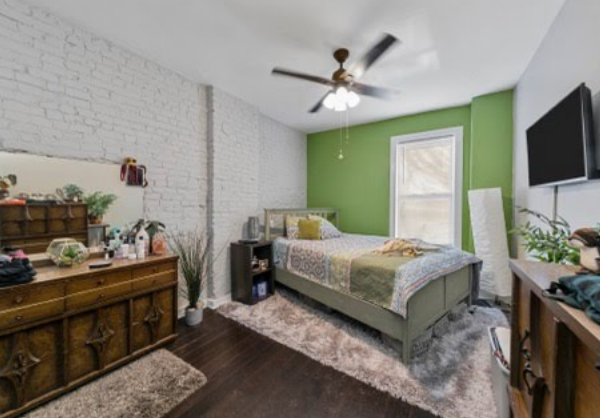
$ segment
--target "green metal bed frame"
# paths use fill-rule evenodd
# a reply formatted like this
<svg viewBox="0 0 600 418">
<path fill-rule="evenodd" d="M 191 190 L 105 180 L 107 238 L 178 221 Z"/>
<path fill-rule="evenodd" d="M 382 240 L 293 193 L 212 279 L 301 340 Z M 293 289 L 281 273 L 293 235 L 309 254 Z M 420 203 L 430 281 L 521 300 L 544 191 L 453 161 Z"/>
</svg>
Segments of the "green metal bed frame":
<svg viewBox="0 0 600 418">
<path fill-rule="evenodd" d="M 467 266 L 458 271 L 431 282 L 412 296 L 408 302 L 406 319 L 398 314 L 347 293 L 340 292 L 287 271 L 277 264 L 274 277 L 277 282 L 379 331 L 393 340 L 401 342 L 400 357 L 405 364 L 410 363 L 413 342 L 455 307 L 464 302 L 471 306 L 471 293 L 475 266 Z M 272 240 L 285 234 L 285 216 L 301 216 L 316 215 L 326 218 L 337 226 L 339 225 L 339 211 L 328 208 L 316 209 L 265 209 L 265 240 Z M 281 217 L 281 227 L 274 226 L 273 220 Z"/>
</svg>

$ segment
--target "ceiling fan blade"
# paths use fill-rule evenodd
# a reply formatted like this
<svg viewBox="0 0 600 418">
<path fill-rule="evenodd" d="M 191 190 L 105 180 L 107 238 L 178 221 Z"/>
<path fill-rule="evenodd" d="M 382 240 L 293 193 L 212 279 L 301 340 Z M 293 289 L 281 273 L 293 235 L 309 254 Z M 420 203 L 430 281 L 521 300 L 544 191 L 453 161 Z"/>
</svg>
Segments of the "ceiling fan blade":
<svg viewBox="0 0 600 418">
<path fill-rule="evenodd" d="M 315 113 L 319 111 L 323 106 L 326 98 L 330 93 L 331 92 L 327 92 L 309 111 L 309 113 Z"/>
<path fill-rule="evenodd" d="M 358 80 L 391 46 L 400 41 L 392 35 L 388 34 L 384 34 L 383 38 L 366 53 L 358 62 L 354 63 L 348 71 L 352 76 L 354 80 Z"/>
<path fill-rule="evenodd" d="M 351 89 L 358 94 L 378 98 L 391 100 L 396 98 L 400 93 L 399 91 L 387 88 L 378 87 L 355 82 L 351 84 Z"/>
<path fill-rule="evenodd" d="M 335 86 L 335 81 L 321 77 L 284 69 L 277 67 L 272 70 L 272 74 L 277 75 L 286 76 L 303 80 L 317 83 L 329 86 Z"/>
</svg>

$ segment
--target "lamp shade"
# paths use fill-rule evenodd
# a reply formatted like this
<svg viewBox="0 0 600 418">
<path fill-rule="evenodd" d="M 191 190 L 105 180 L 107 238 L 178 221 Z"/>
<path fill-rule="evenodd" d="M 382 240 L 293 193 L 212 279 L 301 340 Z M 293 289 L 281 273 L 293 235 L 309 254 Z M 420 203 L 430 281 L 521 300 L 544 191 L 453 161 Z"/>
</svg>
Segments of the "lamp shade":
<svg viewBox="0 0 600 418">
<path fill-rule="evenodd" d="M 357 95 L 354 91 L 350 91 L 347 96 L 347 103 L 348 107 L 353 108 L 357 106 L 360 102 L 360 98 L 358 94 Z"/>
<path fill-rule="evenodd" d="M 336 104 L 336 97 L 335 93 L 331 92 L 326 96 L 326 97 L 323 103 L 324 106 L 329 109 L 334 109 L 334 108 Z"/>
</svg>

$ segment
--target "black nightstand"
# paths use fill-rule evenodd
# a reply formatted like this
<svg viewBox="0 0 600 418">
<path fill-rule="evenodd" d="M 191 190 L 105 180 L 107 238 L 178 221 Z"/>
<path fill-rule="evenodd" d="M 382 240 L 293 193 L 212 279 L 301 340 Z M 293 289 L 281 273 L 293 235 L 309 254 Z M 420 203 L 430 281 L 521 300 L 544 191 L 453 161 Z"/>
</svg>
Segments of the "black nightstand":
<svg viewBox="0 0 600 418">
<path fill-rule="evenodd" d="M 232 296 L 233 300 L 242 302 L 246 304 L 255 304 L 265 299 L 274 294 L 274 272 L 272 248 L 272 241 L 262 241 L 254 244 L 236 242 L 231 244 L 231 262 Z M 267 260 L 268 267 L 261 269 L 252 269 L 252 260 L 254 256 L 259 260 Z"/>
</svg>

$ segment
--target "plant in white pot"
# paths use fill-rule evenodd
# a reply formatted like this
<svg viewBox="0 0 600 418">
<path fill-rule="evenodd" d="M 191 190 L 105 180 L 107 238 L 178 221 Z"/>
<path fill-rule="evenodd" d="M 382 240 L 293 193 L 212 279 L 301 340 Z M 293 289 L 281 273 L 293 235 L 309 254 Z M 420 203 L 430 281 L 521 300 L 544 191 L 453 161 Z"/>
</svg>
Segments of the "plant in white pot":
<svg viewBox="0 0 600 418">
<path fill-rule="evenodd" d="M 208 268 L 211 243 L 210 237 L 203 232 L 184 232 L 172 236 L 170 242 L 171 249 L 175 254 L 179 256 L 179 262 L 185 286 L 181 288 L 181 292 L 188 302 L 185 319 L 188 326 L 196 325 L 202 322 L 203 316 L 204 303 L 200 299 L 205 289 L 208 273 Z"/>
</svg>

